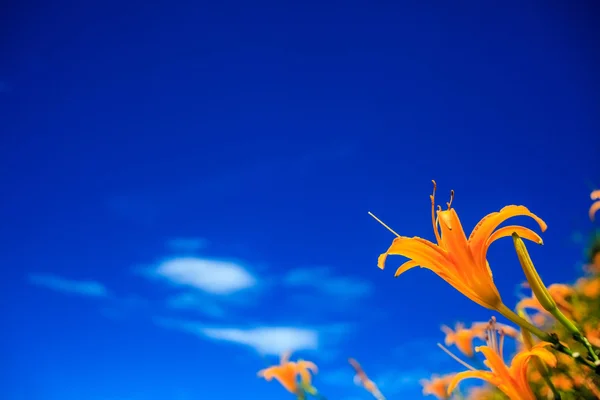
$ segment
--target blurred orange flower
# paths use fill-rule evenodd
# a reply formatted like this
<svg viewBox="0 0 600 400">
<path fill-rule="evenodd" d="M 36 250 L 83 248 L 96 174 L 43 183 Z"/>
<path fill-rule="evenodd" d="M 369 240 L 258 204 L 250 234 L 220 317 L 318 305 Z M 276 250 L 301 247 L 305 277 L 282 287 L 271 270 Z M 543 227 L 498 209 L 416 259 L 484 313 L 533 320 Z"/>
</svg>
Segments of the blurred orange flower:
<svg viewBox="0 0 600 400">
<path fill-rule="evenodd" d="M 577 280 L 576 286 L 583 295 L 589 298 L 594 299 L 600 297 L 600 279 L 596 278 L 581 278 Z"/>
<path fill-rule="evenodd" d="M 258 371 L 258 376 L 270 381 L 274 378 L 289 392 L 293 394 L 300 395 L 302 392 L 297 379 L 300 376 L 303 387 L 311 388 L 311 380 L 312 380 L 310 372 L 317 373 L 318 369 L 314 363 L 307 361 L 300 360 L 296 362 L 289 361 L 290 353 L 288 352 L 281 355 L 280 364 Z"/>
<path fill-rule="evenodd" d="M 420 380 L 420 383 L 423 388 L 422 394 L 426 395 L 431 395 L 435 396 L 438 400 L 446 400 L 450 398 L 450 396 L 448 393 L 448 386 L 455 374 L 450 374 L 442 376 L 434 375 L 428 380 L 424 379 Z"/>
<path fill-rule="evenodd" d="M 454 344 L 463 354 L 470 358 L 474 356 L 473 339 L 476 338 L 484 339 L 485 332 L 477 329 L 466 329 L 463 323 L 457 322 L 454 330 L 445 325 L 441 325 L 441 329 L 445 334 L 445 345 L 449 346 Z"/>
<path fill-rule="evenodd" d="M 456 211 L 451 206 L 453 195 L 452 191 L 447 211 L 438 206 L 437 218 L 435 208 L 435 192 L 436 186 L 434 181 L 434 189 L 431 197 L 431 218 L 437 244 L 418 237 L 406 237 L 397 235 L 389 249 L 379 257 L 378 267 L 383 269 L 388 255 L 401 255 L 410 259 L 397 269 L 395 276 L 399 276 L 408 270 L 418 266 L 431 270 L 468 298 L 486 308 L 495 309 L 503 305 L 499 292 L 494 283 L 492 273 L 486 258 L 489 246 L 496 240 L 516 233 L 521 237 L 541 244 L 542 240 L 539 235 L 527 228 L 520 226 L 508 226 L 498 229 L 499 225 L 514 216 L 529 216 L 538 223 L 542 231 L 546 230 L 546 223 L 523 206 L 510 205 L 486 216 L 480 221 L 467 239 Z"/>
<path fill-rule="evenodd" d="M 600 190 L 595 190 L 591 192 L 590 197 L 594 201 L 590 207 L 589 212 L 589 216 L 592 221 L 596 220 L 595 219 L 595 215 L 600 209 Z"/>
</svg>

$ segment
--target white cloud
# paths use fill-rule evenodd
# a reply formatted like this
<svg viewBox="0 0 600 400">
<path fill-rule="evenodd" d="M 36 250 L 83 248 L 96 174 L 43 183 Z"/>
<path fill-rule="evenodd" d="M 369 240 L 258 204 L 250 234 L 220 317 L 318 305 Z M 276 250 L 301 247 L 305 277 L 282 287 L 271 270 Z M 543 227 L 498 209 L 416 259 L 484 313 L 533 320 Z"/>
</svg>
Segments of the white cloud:
<svg viewBox="0 0 600 400">
<path fill-rule="evenodd" d="M 285 351 L 316 350 L 326 347 L 328 349 L 339 342 L 342 337 L 348 333 L 351 327 L 344 324 L 336 324 L 318 327 L 270 326 L 241 327 L 237 326 L 211 326 L 195 322 L 171 319 L 155 318 L 154 323 L 165 328 L 178 330 L 197 335 L 205 339 L 227 342 L 248 347 L 264 355 L 279 355 Z"/>
<path fill-rule="evenodd" d="M 236 263 L 212 259 L 189 257 L 177 258 L 166 260 L 152 270 L 152 274 L 160 277 L 178 285 L 190 286 L 215 295 L 227 295 L 256 285 L 257 281 L 244 267 Z"/>
<path fill-rule="evenodd" d="M 324 293 L 335 297 L 342 296 L 347 300 L 349 296 L 355 298 L 361 298 L 370 295 L 374 289 L 368 281 L 345 277 L 333 276 L 329 268 L 320 268 L 301 268 L 290 271 L 284 278 L 284 283 L 290 286 L 299 287 L 312 287 Z"/>
<path fill-rule="evenodd" d="M 104 297 L 108 296 L 108 292 L 105 287 L 101 283 L 94 281 L 83 281 L 71 280 L 52 275 L 36 274 L 30 274 L 28 277 L 30 283 L 39 286 L 45 287 L 60 292 L 92 297 Z"/>
<path fill-rule="evenodd" d="M 225 341 L 248 346 L 263 354 L 278 355 L 286 351 L 311 350 L 317 350 L 319 343 L 319 336 L 318 332 L 314 330 L 288 327 L 259 327 L 252 329 L 224 328 L 205 328 L 201 330 L 201 334 L 209 338 L 220 341 Z"/>
</svg>

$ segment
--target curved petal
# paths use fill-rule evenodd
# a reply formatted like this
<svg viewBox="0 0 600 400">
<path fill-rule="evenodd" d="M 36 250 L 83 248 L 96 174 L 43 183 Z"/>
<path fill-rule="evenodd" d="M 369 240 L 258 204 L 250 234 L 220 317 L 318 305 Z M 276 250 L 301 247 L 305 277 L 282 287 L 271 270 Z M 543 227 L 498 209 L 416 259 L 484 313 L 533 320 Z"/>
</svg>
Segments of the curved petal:
<svg viewBox="0 0 600 400">
<path fill-rule="evenodd" d="M 504 362 L 501 357 L 496 351 L 490 347 L 486 346 L 480 346 L 476 347 L 476 351 L 482 353 L 485 357 L 487 364 L 494 374 L 503 382 L 509 383 L 511 380 L 511 375 L 509 369 Z"/>
<path fill-rule="evenodd" d="M 455 333 L 454 332 L 451 328 L 446 325 L 442 325 L 441 328 L 442 331 L 445 335 L 445 345 L 448 346 L 452 345 L 454 342 Z"/>
<path fill-rule="evenodd" d="M 557 361 L 556 357 L 545 347 L 552 345 L 546 342 L 537 343 L 531 350 L 525 350 L 517 354 L 513 359 L 510 368 L 510 372 L 518 386 L 520 391 L 528 393 L 533 399 L 533 393 L 530 386 L 527 374 L 529 361 L 533 357 L 537 357 L 544 363 L 551 367 L 556 366 Z"/>
<path fill-rule="evenodd" d="M 548 366 L 552 367 L 556 366 L 557 360 L 556 356 L 545 347 L 551 346 L 551 343 L 545 342 L 540 342 L 531 348 L 531 350 L 526 350 L 516 354 L 512 361 L 510 368 L 511 372 L 516 375 L 520 370 L 526 370 L 528 363 L 531 357 L 537 357 Z"/>
<path fill-rule="evenodd" d="M 401 265 L 396 271 L 394 276 L 397 277 L 408 270 L 419 266 L 419 264 L 413 260 L 409 260 Z"/>
<path fill-rule="evenodd" d="M 474 371 L 466 371 L 458 373 L 455 375 L 448 385 L 447 394 L 451 395 L 454 390 L 457 386 L 462 380 L 474 378 L 479 379 L 486 381 L 495 386 L 497 385 L 498 381 L 494 374 L 488 371 L 480 371 L 476 370 Z"/>
<path fill-rule="evenodd" d="M 493 212 L 482 219 L 473 230 L 468 240 L 474 256 L 480 261 L 485 259 L 486 243 L 497 227 L 508 219 L 517 216 L 526 216 L 530 217 L 536 221 L 543 233 L 547 228 L 547 224 L 540 218 L 524 206 L 510 205 L 503 208 L 498 212 Z"/>
<path fill-rule="evenodd" d="M 591 221 L 594 221 L 595 219 L 595 215 L 600 209 L 600 201 L 595 201 L 597 202 L 593 203 L 589 210 L 589 217 Z"/>
<path fill-rule="evenodd" d="M 388 255 L 401 255 L 415 261 L 418 265 L 437 268 L 442 267 L 447 263 L 447 257 L 444 251 L 434 244 L 424 239 L 416 237 L 411 238 L 405 237 L 398 237 L 393 240 L 391 245 L 387 251 L 379 256 L 378 262 L 378 266 L 380 269 L 384 269 L 384 265 Z"/>
<path fill-rule="evenodd" d="M 513 233 L 517 233 L 521 238 L 529 240 L 541 245 L 543 244 L 542 238 L 536 233 L 530 229 L 520 226 L 511 225 L 501 228 L 497 230 L 490 236 L 485 244 L 486 248 L 490 246 L 493 242 L 501 238 L 507 237 L 512 235 Z"/>
<path fill-rule="evenodd" d="M 312 381 L 312 377 L 310 371 L 314 373 L 319 372 L 317 367 L 314 363 L 307 361 L 301 360 L 296 363 L 296 371 L 300 376 L 302 382 L 309 386 L 310 386 Z"/>
<path fill-rule="evenodd" d="M 600 198 L 600 190 L 595 190 L 591 192 L 590 197 L 593 200 L 599 200 Z"/>
<path fill-rule="evenodd" d="M 261 377 L 268 381 L 272 380 L 272 379 L 275 374 L 276 373 L 272 370 L 278 367 L 276 367 L 275 365 L 275 367 L 271 367 L 258 371 L 257 376 L 260 377 Z"/>
</svg>

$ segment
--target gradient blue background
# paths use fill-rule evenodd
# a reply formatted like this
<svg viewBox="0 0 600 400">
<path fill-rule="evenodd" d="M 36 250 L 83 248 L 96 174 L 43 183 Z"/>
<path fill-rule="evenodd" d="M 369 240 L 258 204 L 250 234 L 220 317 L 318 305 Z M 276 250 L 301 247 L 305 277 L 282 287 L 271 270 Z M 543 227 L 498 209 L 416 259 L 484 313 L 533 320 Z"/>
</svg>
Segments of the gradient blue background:
<svg viewBox="0 0 600 400">
<path fill-rule="evenodd" d="M 353 385 L 346 357 L 356 357 L 390 400 L 420 398 L 419 378 L 460 368 L 434 346 L 443 339 L 439 324 L 489 319 L 490 313 L 467 300 L 427 270 L 414 270 L 394 281 L 395 257 L 384 272 L 376 268 L 376 259 L 393 237 L 366 214 L 371 210 L 403 235 L 433 238 L 429 214 L 430 179 L 439 181 L 438 201 L 443 205 L 451 188 L 457 192 L 454 205 L 468 231 L 486 214 L 509 204 L 524 204 L 548 222 L 544 248 L 530 248 L 546 283 L 575 279 L 582 261 L 581 235 L 593 227 L 587 219 L 589 192 L 598 182 L 600 62 L 593 8 L 584 3 L 540 6 L 535 2 L 402 2 L 125 2 L 103 1 L 41 3 L 25 1 L 8 5 L 0 25 L 0 185 L 0 247 L 2 321 L 0 393 L 7 400 L 103 400 L 288 399 L 280 386 L 255 378 L 257 370 L 278 359 L 248 346 L 206 337 L 204 329 L 247 329 L 285 326 L 318 334 L 318 349 L 296 352 L 322 367 L 315 383 L 330 400 L 370 399 L 368 393 Z M 257 285 L 230 296 L 205 294 L 150 276 L 167 259 L 182 256 L 228 260 L 251 272 Z M 515 304 L 515 287 L 523 278 L 509 239 L 495 244 L 488 256 L 506 303 Z M 300 287 L 290 284 L 289 275 L 302 267 L 314 275 Z M 168 302 L 182 293 L 197 301 L 197 307 L 175 308 Z M 171 241 L 189 240 L 186 248 Z"/>
</svg>

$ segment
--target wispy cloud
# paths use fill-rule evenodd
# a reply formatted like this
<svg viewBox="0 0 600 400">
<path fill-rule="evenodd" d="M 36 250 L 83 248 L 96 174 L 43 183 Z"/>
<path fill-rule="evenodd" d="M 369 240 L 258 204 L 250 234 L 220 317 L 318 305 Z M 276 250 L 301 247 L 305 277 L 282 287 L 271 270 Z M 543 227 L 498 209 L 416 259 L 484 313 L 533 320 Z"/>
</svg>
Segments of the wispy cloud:
<svg viewBox="0 0 600 400">
<path fill-rule="evenodd" d="M 204 328 L 201 332 L 205 337 L 220 341 L 225 341 L 248 346 L 255 349 L 258 353 L 277 355 L 289 350 L 291 351 L 306 350 L 317 350 L 319 342 L 319 335 L 315 330 L 287 327 L 259 327 L 252 329 L 224 328 Z"/>
<path fill-rule="evenodd" d="M 334 276 L 330 268 L 319 267 L 317 268 L 302 268 L 291 270 L 284 278 L 284 283 L 289 286 L 298 287 L 313 288 L 327 295 L 336 297 L 343 296 L 346 300 L 350 297 L 355 298 L 362 298 L 369 295 L 373 292 L 373 287 L 369 282 L 355 278 L 338 276 Z"/>
<path fill-rule="evenodd" d="M 255 286 L 257 282 L 256 278 L 251 274 L 240 264 L 233 262 L 214 259 L 190 257 L 168 259 L 148 271 L 149 275 L 161 278 L 177 285 L 187 286 L 195 288 L 214 295 L 228 295 Z"/>
<path fill-rule="evenodd" d="M 28 279 L 31 284 L 43 287 L 60 292 L 92 297 L 108 297 L 108 292 L 104 285 L 98 282 L 85 280 L 86 281 L 71 280 L 53 275 L 37 274 L 29 274 Z"/>
<path fill-rule="evenodd" d="M 189 321 L 155 318 L 155 324 L 166 328 L 178 330 L 197 335 L 205 339 L 217 341 L 227 342 L 248 347 L 264 355 L 279 355 L 285 351 L 318 350 L 325 343 L 337 343 L 350 327 L 343 324 L 319 327 L 271 326 L 240 327 L 236 326 L 211 326 Z"/>
</svg>

